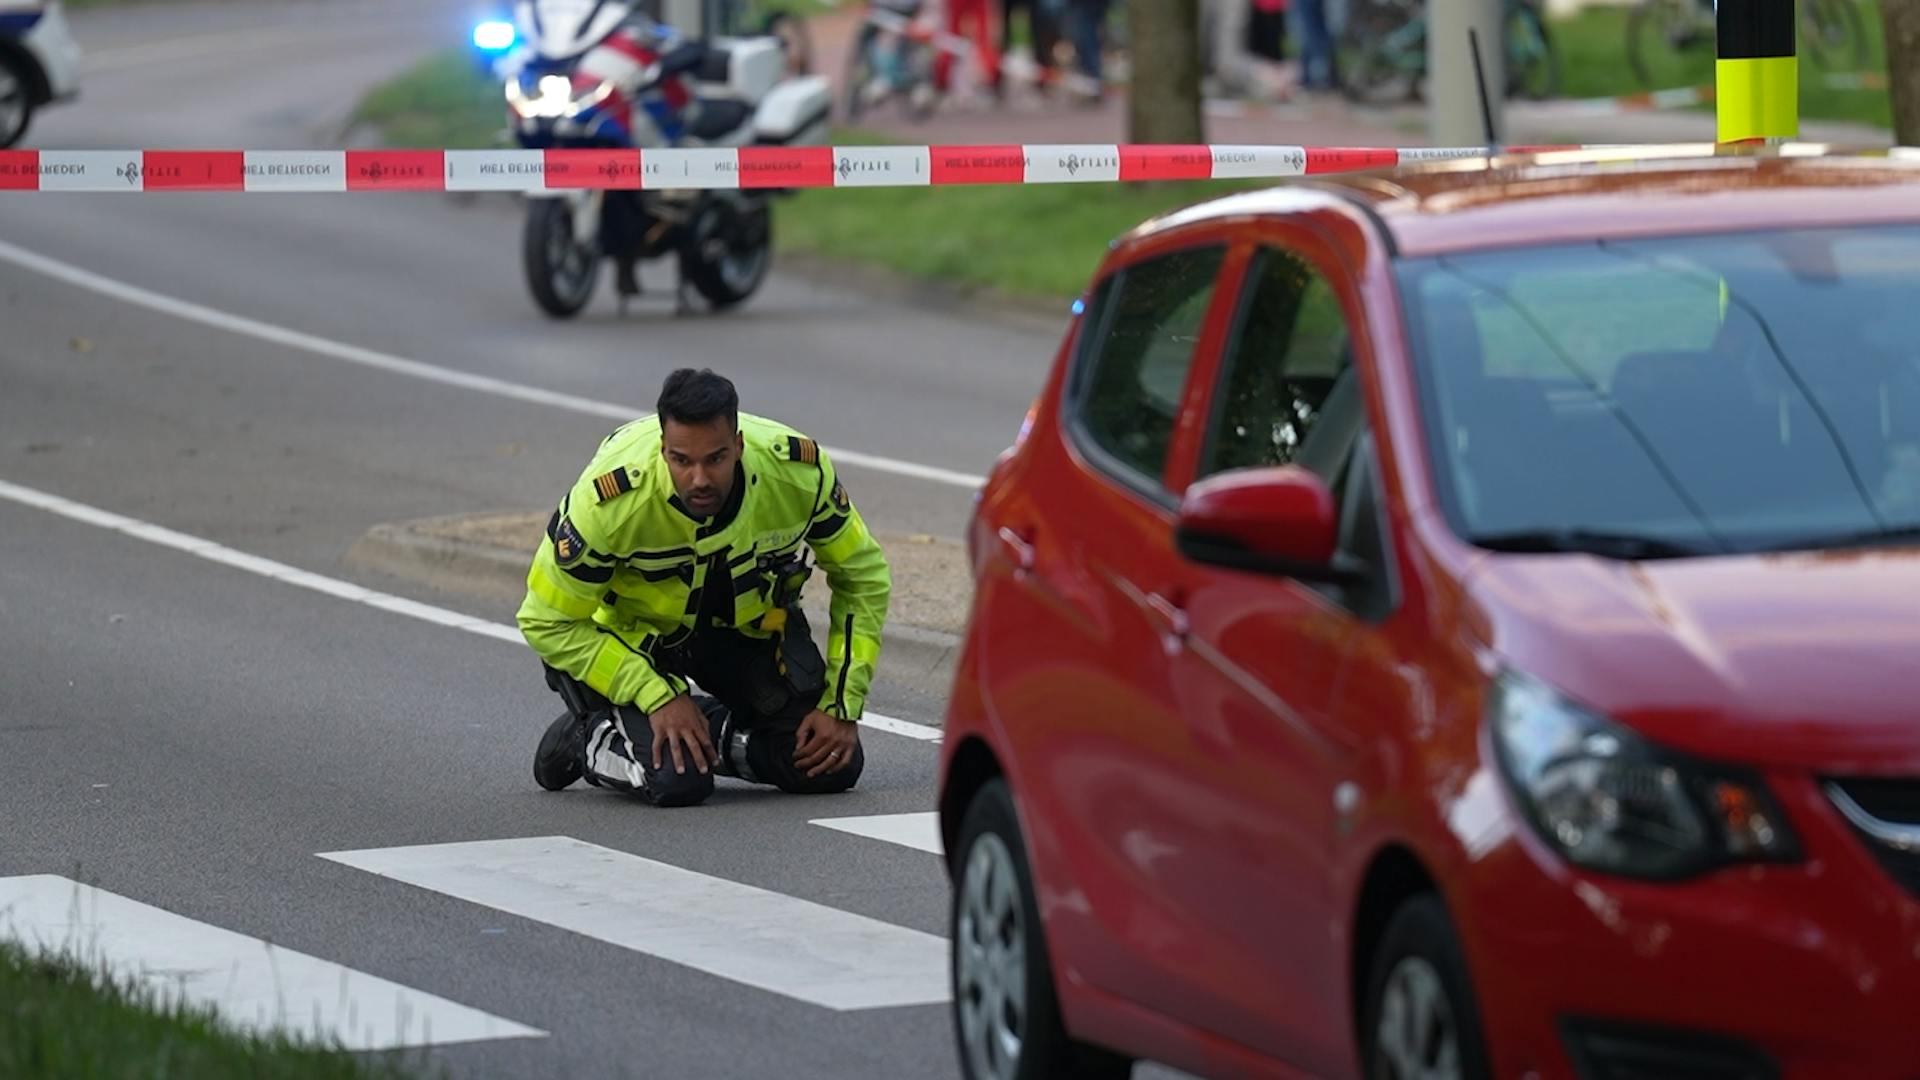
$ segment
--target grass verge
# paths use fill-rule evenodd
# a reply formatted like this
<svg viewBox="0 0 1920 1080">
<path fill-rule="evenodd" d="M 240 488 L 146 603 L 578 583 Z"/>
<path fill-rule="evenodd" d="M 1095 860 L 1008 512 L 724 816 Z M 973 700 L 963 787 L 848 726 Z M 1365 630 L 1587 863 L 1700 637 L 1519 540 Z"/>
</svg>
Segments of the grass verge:
<svg viewBox="0 0 1920 1080">
<path fill-rule="evenodd" d="M 352 122 L 376 128 L 389 147 L 433 149 L 450 148 L 473 149 L 499 147 L 498 134 L 506 125 L 506 106 L 501 86 L 476 65 L 469 50 L 457 46 L 435 54 L 370 91 L 356 106 Z"/>
<path fill-rule="evenodd" d="M 1112 239 L 1153 215 L 1217 195 L 1264 183 L 1221 181 L 1142 186 L 1086 185 L 806 190 L 777 204 L 775 228 L 779 249 L 875 266 L 893 273 L 1026 299 L 1063 300 L 1078 295 Z M 387 146 L 431 148 L 478 148 L 492 146 L 501 121 L 498 90 L 469 64 L 460 49 L 427 60 L 371 92 L 356 110 L 355 120 L 380 130 Z M 840 145 L 881 141 L 859 132 L 839 131 L 833 136 Z"/>
<path fill-rule="evenodd" d="M 281 1080 L 402 1080 L 413 1075 L 392 1062 L 294 1043 L 283 1037 L 240 1034 L 218 1023 L 210 1012 L 159 999 L 152 991 L 96 975 L 66 958 L 28 953 L 10 943 L 0 943 L 0 1075 L 60 1080 L 149 1077 L 192 1077 L 198 1080 L 238 1080 L 272 1076 Z"/>
<path fill-rule="evenodd" d="M 1607 97 L 1638 93 L 1651 89 L 1713 85 L 1715 45 L 1710 33 L 1699 48 L 1684 54 L 1665 48 L 1658 57 L 1649 56 L 1653 88 L 1640 83 L 1628 58 L 1628 7 L 1591 6 L 1570 17 L 1555 20 L 1550 28 L 1561 57 L 1562 96 L 1572 98 Z M 1849 89 L 1829 84 L 1829 75 L 1847 75 L 1856 64 L 1836 62 L 1832 68 L 1820 66 L 1808 52 L 1805 21 L 1797 27 L 1800 89 L 1799 102 L 1801 120 L 1839 120 L 1890 128 L 1892 123 L 1889 94 L 1882 88 Z M 1858 72 L 1881 77 L 1887 72 L 1880 6 L 1870 0 L 1854 0 L 1867 47 Z M 1696 108 L 1711 112 L 1715 106 L 1708 104 Z"/>
<path fill-rule="evenodd" d="M 898 273 L 1024 299 L 1067 299 L 1079 294 L 1114 238 L 1156 214 L 1233 191 L 1274 183 L 1208 181 L 1147 186 L 1118 185 L 966 186 L 936 189 L 908 188 L 805 190 L 779 207 L 775 230 L 780 246 L 830 258 L 874 264 Z"/>
</svg>

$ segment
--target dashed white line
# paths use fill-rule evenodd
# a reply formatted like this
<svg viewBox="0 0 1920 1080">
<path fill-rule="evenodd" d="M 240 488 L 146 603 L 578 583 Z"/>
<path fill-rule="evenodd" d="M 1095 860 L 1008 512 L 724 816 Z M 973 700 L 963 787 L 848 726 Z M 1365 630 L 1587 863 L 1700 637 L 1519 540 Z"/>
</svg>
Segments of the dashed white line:
<svg viewBox="0 0 1920 1080">
<path fill-rule="evenodd" d="M 462 613 L 375 590 L 227 548 L 215 542 L 83 504 L 59 496 L 0 480 L 0 498 L 195 556 L 230 567 L 351 602 L 525 647 L 527 642 L 517 627 L 496 624 Z M 868 712 L 860 726 L 921 741 L 938 742 L 943 735 L 941 729 Z"/>
<path fill-rule="evenodd" d="M 278 326 L 165 295 L 88 271 L 0 240 L 0 259 L 59 281 L 139 307 L 239 335 L 341 361 L 412 378 L 624 422 L 647 413 L 646 409 L 572 395 L 420 362 Z M 842 448 L 824 447 L 836 463 L 973 490 L 985 481 L 980 476 Z"/>
</svg>

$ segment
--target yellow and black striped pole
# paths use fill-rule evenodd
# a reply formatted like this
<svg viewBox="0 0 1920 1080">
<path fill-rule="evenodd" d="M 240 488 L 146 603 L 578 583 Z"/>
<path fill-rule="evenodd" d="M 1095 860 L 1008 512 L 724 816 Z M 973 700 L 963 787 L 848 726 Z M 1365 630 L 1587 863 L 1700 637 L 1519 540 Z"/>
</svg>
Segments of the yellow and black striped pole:
<svg viewBox="0 0 1920 1080">
<path fill-rule="evenodd" d="M 1718 140 L 1722 144 L 1794 139 L 1798 134 L 1798 71 L 1795 37 L 1795 0 L 1716 0 L 1716 89 Z"/>
</svg>

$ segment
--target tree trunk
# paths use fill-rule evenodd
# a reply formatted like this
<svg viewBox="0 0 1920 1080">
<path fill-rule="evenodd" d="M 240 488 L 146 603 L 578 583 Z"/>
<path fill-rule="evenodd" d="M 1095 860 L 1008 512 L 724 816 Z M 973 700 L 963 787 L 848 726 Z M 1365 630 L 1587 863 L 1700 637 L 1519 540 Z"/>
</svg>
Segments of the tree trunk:
<svg viewBox="0 0 1920 1080">
<path fill-rule="evenodd" d="M 1128 35 L 1132 51 L 1129 102 L 1129 141 L 1139 144 L 1203 144 L 1205 140 L 1201 107 L 1201 56 L 1198 0 L 1127 0 Z"/>
<path fill-rule="evenodd" d="M 1903 146 L 1920 146 L 1920 0 L 1880 0 L 1884 26 L 1888 71 L 1888 88 L 1891 101 L 1896 144 Z"/>
</svg>

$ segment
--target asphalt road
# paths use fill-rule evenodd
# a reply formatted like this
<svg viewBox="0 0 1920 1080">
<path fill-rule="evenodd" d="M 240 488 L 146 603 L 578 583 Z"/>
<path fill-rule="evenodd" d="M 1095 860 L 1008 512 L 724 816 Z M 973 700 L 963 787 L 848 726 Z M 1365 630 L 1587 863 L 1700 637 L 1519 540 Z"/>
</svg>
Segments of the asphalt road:
<svg viewBox="0 0 1920 1080">
<path fill-rule="evenodd" d="M 462 1076 L 955 1076 L 946 1008 L 935 1002 L 836 1009 L 754 983 L 758 969 L 833 942 L 854 981 L 887 956 L 922 956 L 944 929 L 948 890 L 934 854 L 809 823 L 815 818 L 919 814 L 932 808 L 935 743 L 871 731 L 868 773 L 855 793 L 808 801 L 726 780 L 706 808 L 666 813 L 584 786 L 553 796 L 532 785 L 531 747 L 557 708 L 525 646 L 453 627 L 356 586 L 439 606 L 499 627 L 512 609 L 351 568 L 341 557 L 373 524 L 433 515 L 548 506 L 615 420 L 366 367 L 187 318 L 20 264 L 38 258 L 206 308 L 429 364 L 642 410 L 672 366 L 707 363 L 734 376 L 750 409 L 784 418 L 833 446 L 978 475 L 1011 436 L 1048 366 L 1060 326 L 906 308 L 806 278 L 780 277 L 743 313 L 676 320 L 663 294 L 621 322 L 608 295 L 580 322 L 556 327 L 535 313 L 517 276 L 517 214 L 508 200 L 463 205 L 441 196 L 32 195 L 0 202 L 0 487 L 0 617 L 0 878 L 51 874 L 432 994 L 543 1034 L 432 1045 L 425 1060 Z M 43 113 L 29 144 L 51 149 L 324 147 L 360 91 L 466 30 L 466 5 L 429 1 L 162 5 L 74 16 L 89 61 L 82 103 Z M 624 946 L 568 928 L 556 910 L 588 899 L 541 894 L 549 914 L 529 916 L 322 857 L 327 853 L 563 836 L 607 848 L 628 878 L 720 897 L 710 931 L 652 937 L 646 885 L 628 890 L 637 913 L 600 921 Z M 877 527 L 956 535 L 969 504 L 964 488 L 847 465 L 847 484 Z M 22 504 L 22 492 L 47 493 L 180 533 L 169 545 Z M 914 723 L 938 724 L 938 707 L 887 689 L 884 664 L 873 706 Z M 262 575 L 247 555 L 321 575 L 321 592 Z M 203 540 L 223 545 L 224 563 L 178 550 Z M 522 889 L 565 893 L 566 870 Z"/>
</svg>

